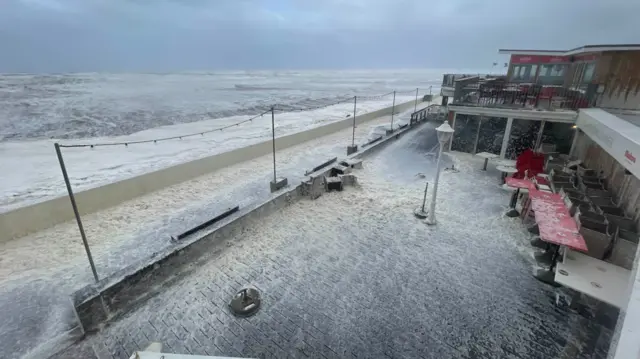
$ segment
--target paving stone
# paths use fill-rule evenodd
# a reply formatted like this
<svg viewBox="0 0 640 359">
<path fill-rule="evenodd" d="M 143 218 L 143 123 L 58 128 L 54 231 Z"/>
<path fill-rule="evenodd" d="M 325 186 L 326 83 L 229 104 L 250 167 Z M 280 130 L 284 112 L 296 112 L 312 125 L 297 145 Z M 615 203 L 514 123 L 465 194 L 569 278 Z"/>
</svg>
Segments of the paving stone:
<svg viewBox="0 0 640 359">
<path fill-rule="evenodd" d="M 555 303 L 562 290 L 550 288 L 536 281 L 531 275 L 526 229 L 517 222 L 501 215 L 510 197 L 496 185 L 497 174 L 479 172 L 460 166 L 460 173 L 442 173 L 442 193 L 456 193 L 447 200 L 438 203 L 438 226 L 428 227 L 410 215 L 425 185 L 414 175 L 433 165 L 421 150 L 427 150 L 424 138 L 434 134 L 417 131 L 403 137 L 367 161 L 368 165 L 359 172 L 361 188 L 347 188 L 344 192 L 328 193 L 314 201 L 303 201 L 259 221 L 231 241 L 235 243 L 187 277 L 168 288 L 153 300 L 153 310 L 143 307 L 108 327 L 89 341 L 120 358 L 132 344 L 122 340 L 129 335 L 138 346 L 142 338 L 160 341 L 174 352 L 232 356 L 276 358 L 480 358 L 566 358 L 570 352 L 577 358 L 605 358 L 611 336 L 605 320 L 587 317 Z M 258 287 L 264 300 L 261 310 L 251 318 L 237 318 L 228 313 L 227 302 L 236 291 L 247 285 Z M 471 182 L 475 185 L 474 191 L 460 190 Z M 481 168 L 473 164 L 467 168 Z"/>
</svg>

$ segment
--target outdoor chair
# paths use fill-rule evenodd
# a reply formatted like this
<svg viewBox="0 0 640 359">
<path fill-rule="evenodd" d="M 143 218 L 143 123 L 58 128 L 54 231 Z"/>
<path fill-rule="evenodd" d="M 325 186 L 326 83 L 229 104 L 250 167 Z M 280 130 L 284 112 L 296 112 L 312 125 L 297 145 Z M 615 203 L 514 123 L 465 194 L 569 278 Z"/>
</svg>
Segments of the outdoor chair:
<svg viewBox="0 0 640 359">
<path fill-rule="evenodd" d="M 599 259 L 603 259 L 612 246 L 613 236 L 608 233 L 607 226 L 607 222 L 598 222 L 589 220 L 587 217 L 581 215 L 579 210 L 575 213 L 574 217 L 580 233 L 584 239 L 588 249 L 587 255 Z"/>
</svg>

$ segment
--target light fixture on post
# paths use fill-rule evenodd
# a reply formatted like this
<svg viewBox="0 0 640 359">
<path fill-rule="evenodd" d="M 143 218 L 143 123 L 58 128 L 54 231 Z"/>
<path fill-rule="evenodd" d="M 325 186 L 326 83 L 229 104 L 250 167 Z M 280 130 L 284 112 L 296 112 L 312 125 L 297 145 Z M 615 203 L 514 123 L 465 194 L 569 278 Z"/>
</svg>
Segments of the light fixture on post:
<svg viewBox="0 0 640 359">
<path fill-rule="evenodd" d="M 440 146 L 439 154 L 438 155 L 436 172 L 433 191 L 432 196 L 430 208 L 428 215 L 427 224 L 432 225 L 436 225 L 435 212 L 436 198 L 438 186 L 440 172 L 441 162 L 442 155 L 444 151 L 444 145 L 448 143 L 454 133 L 454 129 L 451 127 L 447 121 L 446 121 L 436 129 L 438 139 Z"/>
</svg>

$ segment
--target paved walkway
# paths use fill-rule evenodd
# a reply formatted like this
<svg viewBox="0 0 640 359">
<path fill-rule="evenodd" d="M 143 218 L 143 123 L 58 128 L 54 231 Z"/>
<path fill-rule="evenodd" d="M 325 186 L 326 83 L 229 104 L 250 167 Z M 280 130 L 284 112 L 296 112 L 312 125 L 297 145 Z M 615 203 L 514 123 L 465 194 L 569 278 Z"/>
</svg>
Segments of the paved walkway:
<svg viewBox="0 0 640 359">
<path fill-rule="evenodd" d="M 268 155 L 250 161 L 244 162 L 146 196 L 135 199 L 113 208 L 82 217 L 99 275 L 103 277 L 169 245 L 170 236 L 180 233 L 217 215 L 228 208 L 239 205 L 243 207 L 268 198 L 272 169 L 272 156 Z M 71 221 L 46 230 L 0 245 L 0 313 L 4 319 L 0 323 L 0 353 L 12 353 L 8 358 L 18 358 L 26 352 L 75 326 L 75 320 L 69 300 L 70 294 L 93 280 L 75 221 Z M 279 175 L 287 176 L 291 184 L 299 184 L 305 171 L 335 156 L 344 156 L 352 134 L 352 129 L 346 129 L 278 152 L 277 156 Z M 356 143 L 365 143 L 373 127 L 390 124 L 390 115 L 357 126 L 355 137 Z M 408 121 L 411 110 L 396 117 L 396 121 Z"/>
<path fill-rule="evenodd" d="M 82 343 L 93 347 L 99 358 L 124 358 L 155 340 L 164 343 L 166 352 L 247 357 L 335 358 L 340 357 L 401 358 L 605 358 L 614 320 L 569 310 L 563 300 L 567 294 L 563 289 L 554 289 L 536 281 L 531 275 L 529 239 L 519 221 L 503 217 L 509 195 L 498 188 L 498 173 L 480 172 L 481 162 L 461 153 L 453 160 L 460 172 L 444 172 L 438 197 L 438 225 L 431 228 L 412 216 L 413 209 L 419 204 L 425 180 L 418 173 L 433 177 L 433 159 L 424 153 L 436 143 L 432 124 L 428 124 L 409 134 L 365 162 L 365 168 L 357 172 L 361 187 L 324 195 L 316 201 L 301 201 L 254 224 L 240 235 L 221 244 L 221 248 L 195 271 L 137 310 Z M 248 285 L 256 286 L 264 295 L 263 308 L 253 317 L 239 320 L 228 313 L 226 305 L 236 290 Z"/>
</svg>

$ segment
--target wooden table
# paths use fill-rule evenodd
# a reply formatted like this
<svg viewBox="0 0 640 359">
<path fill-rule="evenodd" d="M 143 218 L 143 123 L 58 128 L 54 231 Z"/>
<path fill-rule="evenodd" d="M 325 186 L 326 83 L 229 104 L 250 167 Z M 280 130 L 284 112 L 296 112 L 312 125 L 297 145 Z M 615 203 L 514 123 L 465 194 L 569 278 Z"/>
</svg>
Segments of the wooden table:
<svg viewBox="0 0 640 359">
<path fill-rule="evenodd" d="M 476 156 L 483 158 L 484 158 L 484 161 L 483 170 L 486 171 L 488 160 L 491 159 L 497 158 L 500 156 L 498 155 L 486 152 L 480 152 L 482 153 L 477 153 Z"/>
<path fill-rule="evenodd" d="M 555 281 L 558 283 L 606 303 L 621 308 L 625 308 L 627 299 L 627 287 L 631 274 L 629 270 L 623 268 L 574 251 L 566 251 L 564 257 L 563 261 L 557 264 L 555 276 Z"/>
</svg>

